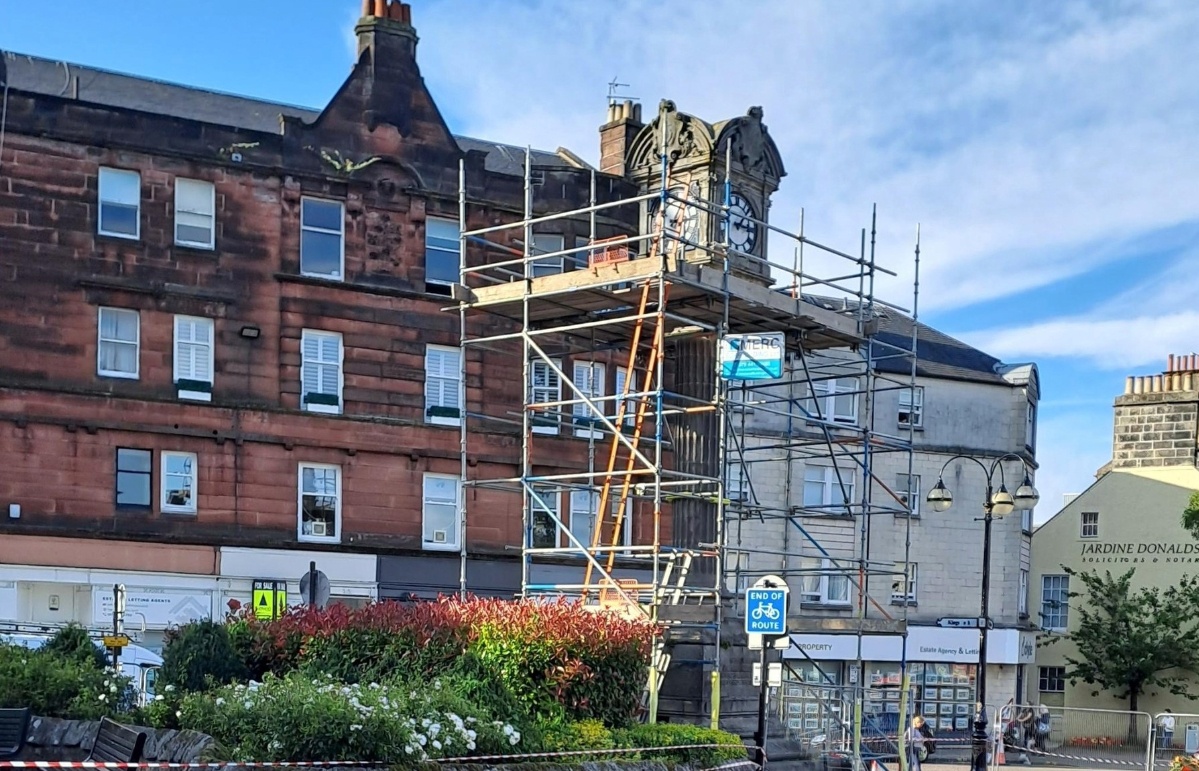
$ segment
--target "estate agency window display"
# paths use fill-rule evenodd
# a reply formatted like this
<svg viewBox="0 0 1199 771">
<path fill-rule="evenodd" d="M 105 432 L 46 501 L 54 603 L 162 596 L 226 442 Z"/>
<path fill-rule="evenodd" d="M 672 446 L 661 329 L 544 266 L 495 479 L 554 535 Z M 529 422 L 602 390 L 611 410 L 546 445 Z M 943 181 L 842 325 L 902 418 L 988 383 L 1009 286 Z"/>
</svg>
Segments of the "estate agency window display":
<svg viewBox="0 0 1199 771">
<path fill-rule="evenodd" d="M 810 661 L 793 661 L 788 663 L 780 701 L 784 721 L 790 735 L 802 734 L 811 735 L 821 732 L 835 731 L 841 723 L 844 692 L 842 686 L 840 663 L 824 662 L 821 667 Z"/>
<path fill-rule="evenodd" d="M 940 734 L 969 731 L 975 700 L 975 666 L 946 663 L 909 663 L 908 668 L 912 689 L 910 696 L 913 702 L 908 708 L 923 716 L 932 728 Z M 867 688 L 864 699 L 864 713 L 867 718 L 873 718 L 888 726 L 899 724 L 901 672 L 899 663 L 878 663 L 868 665 Z"/>
</svg>

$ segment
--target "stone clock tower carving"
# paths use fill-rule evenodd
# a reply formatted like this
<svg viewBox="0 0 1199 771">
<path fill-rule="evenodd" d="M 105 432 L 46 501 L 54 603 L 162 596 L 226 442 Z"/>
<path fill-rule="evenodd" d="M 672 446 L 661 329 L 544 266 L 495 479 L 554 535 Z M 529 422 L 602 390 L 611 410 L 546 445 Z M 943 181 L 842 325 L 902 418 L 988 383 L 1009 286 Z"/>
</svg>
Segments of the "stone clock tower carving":
<svg viewBox="0 0 1199 771">
<path fill-rule="evenodd" d="M 751 107 L 745 116 L 712 124 L 679 111 L 673 101 L 662 100 L 656 117 L 647 125 L 636 127 L 624 122 L 626 136 L 632 135 L 620 170 L 644 192 L 661 190 L 661 155 L 666 153 L 668 188 L 674 195 L 691 201 L 719 205 L 725 202 L 726 166 L 731 183 L 730 212 L 727 242 L 735 251 L 759 257 L 767 256 L 768 241 L 766 229 L 753 220 L 769 221 L 770 198 L 785 173 L 779 152 L 763 123 L 761 107 Z M 719 255 L 700 247 L 714 247 L 726 243 L 725 218 L 702 207 L 672 201 L 668 203 L 665 218 L 668 229 L 683 240 L 682 257 L 691 262 L 721 264 Z M 732 269 L 741 276 L 768 284 L 772 281 L 766 266 L 734 254 Z M 650 200 L 640 212 L 645 231 L 653 230 L 660 216 L 658 200 Z M 625 117 L 640 114 L 629 111 Z"/>
</svg>

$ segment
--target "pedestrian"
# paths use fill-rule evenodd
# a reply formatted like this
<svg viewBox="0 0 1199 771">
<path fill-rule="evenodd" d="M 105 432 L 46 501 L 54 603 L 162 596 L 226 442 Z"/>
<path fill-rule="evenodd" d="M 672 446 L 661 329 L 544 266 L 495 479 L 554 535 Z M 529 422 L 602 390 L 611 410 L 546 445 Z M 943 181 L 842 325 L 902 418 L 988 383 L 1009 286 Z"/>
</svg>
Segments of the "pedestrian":
<svg viewBox="0 0 1199 771">
<path fill-rule="evenodd" d="M 921 771 L 921 764 L 927 757 L 926 738 L 923 729 L 926 721 L 920 716 L 915 716 L 905 734 L 906 751 L 909 771 Z"/>
<path fill-rule="evenodd" d="M 1038 712 L 1034 728 L 1035 734 L 1035 748 L 1045 754 L 1048 750 L 1048 738 L 1050 734 L 1051 726 L 1051 722 L 1049 709 L 1043 704 L 1038 705 Z"/>
<path fill-rule="evenodd" d="M 1169 749 L 1172 745 L 1172 739 L 1175 727 L 1175 719 L 1170 709 L 1166 709 L 1159 719 L 1159 741 L 1162 748 Z"/>
</svg>

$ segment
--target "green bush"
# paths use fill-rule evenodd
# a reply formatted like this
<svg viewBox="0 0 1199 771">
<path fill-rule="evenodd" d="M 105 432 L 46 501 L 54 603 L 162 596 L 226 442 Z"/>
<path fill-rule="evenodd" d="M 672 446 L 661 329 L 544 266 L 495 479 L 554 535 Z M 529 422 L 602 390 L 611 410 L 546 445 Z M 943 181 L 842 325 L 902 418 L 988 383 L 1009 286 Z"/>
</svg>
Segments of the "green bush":
<svg viewBox="0 0 1199 771">
<path fill-rule="evenodd" d="M 437 680 L 424 683 L 421 689 L 392 685 L 348 685 L 330 681 L 316 682 L 297 672 L 282 679 L 269 676 L 260 684 L 223 686 L 208 692 L 185 694 L 180 705 L 179 726 L 208 734 L 217 740 L 219 759 L 234 761 L 293 761 L 310 760 L 381 762 L 410 765 L 430 759 L 522 751 L 520 731 L 512 725 L 488 719 Z"/>
<path fill-rule="evenodd" d="M 659 723 L 638 725 L 614 732 L 614 738 L 617 746 L 643 749 L 637 754 L 641 759 L 662 761 L 667 763 L 684 764 L 698 768 L 710 768 L 727 762 L 747 759 L 747 750 L 739 737 L 723 731 L 686 724 Z M 721 745 L 717 747 L 694 749 L 683 749 L 681 745 Z"/>
<path fill-rule="evenodd" d="M 203 620 L 180 627 L 165 647 L 159 682 L 187 691 L 199 691 L 247 678 L 247 669 L 235 652 L 224 624 Z"/>
<path fill-rule="evenodd" d="M 34 715 L 91 721 L 105 715 L 118 715 L 128 712 L 134 704 L 133 692 L 129 679 L 76 657 L 68 657 L 47 648 L 32 650 L 20 646 L 0 645 L 0 707 L 30 708 Z"/>
<path fill-rule="evenodd" d="M 73 623 L 58 631 L 46 644 L 43 649 L 53 654 L 82 663 L 91 665 L 99 669 L 103 669 L 108 666 L 109 662 L 103 650 L 93 642 L 87 632 L 82 626 Z"/>
<path fill-rule="evenodd" d="M 540 751 L 547 752 L 579 751 L 584 750 L 610 750 L 618 747 L 613 732 L 597 720 L 586 720 L 577 722 L 551 721 L 543 723 L 540 727 L 541 734 L 539 744 Z M 594 755 L 574 756 L 571 761 L 607 761 L 617 759 L 624 759 L 625 755 L 614 753 L 598 753 Z"/>
</svg>

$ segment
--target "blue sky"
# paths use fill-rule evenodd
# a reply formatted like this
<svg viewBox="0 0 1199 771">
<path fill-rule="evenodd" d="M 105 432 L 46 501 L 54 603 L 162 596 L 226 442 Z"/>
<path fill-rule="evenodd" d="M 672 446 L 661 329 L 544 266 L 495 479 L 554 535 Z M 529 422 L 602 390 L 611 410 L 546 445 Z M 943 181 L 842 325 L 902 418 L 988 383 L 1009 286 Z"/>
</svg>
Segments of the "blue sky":
<svg viewBox="0 0 1199 771">
<path fill-rule="evenodd" d="M 1082 491 L 1110 456 L 1111 404 L 1127 375 L 1160 372 L 1168 354 L 1199 351 L 1199 89 L 1199 4 L 1165 0 L 1074 2 L 953 0 L 901 1 L 727 0 L 587 3 L 568 0 L 413 0 L 422 73 L 455 132 L 550 150 L 563 145 L 594 162 L 609 80 L 616 77 L 652 111 L 661 97 L 711 121 L 739 115 L 760 104 L 789 171 L 771 211 L 776 224 L 795 226 L 802 206 L 809 236 L 852 249 L 875 201 L 880 207 L 880 257 L 904 275 L 879 289 L 885 299 L 911 306 L 911 249 L 917 222 L 922 227 L 921 318 L 1007 361 L 1035 361 L 1041 366 L 1044 396 L 1040 428 L 1039 521 L 1058 510 L 1063 493 Z M 192 4 L 105 0 L 72 4 L 65 20 L 26 0 L 0 0 L 0 48 L 295 104 L 322 107 L 350 70 L 359 0 L 290 0 L 273 3 L 215 0 Z"/>
</svg>

